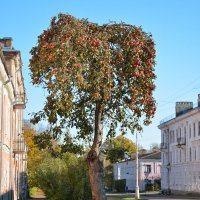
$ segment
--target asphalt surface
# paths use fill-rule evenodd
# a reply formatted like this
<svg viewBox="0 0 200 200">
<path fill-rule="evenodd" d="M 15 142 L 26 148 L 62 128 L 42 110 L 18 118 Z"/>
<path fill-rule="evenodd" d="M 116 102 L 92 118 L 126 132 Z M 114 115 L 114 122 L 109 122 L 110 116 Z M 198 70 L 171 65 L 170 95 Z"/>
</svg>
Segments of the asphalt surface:
<svg viewBox="0 0 200 200">
<path fill-rule="evenodd" d="M 186 200 L 196 199 L 200 200 L 200 196 L 198 197 L 197 195 L 196 197 L 192 196 L 184 196 L 168 195 L 161 195 L 157 193 L 141 193 L 140 195 L 140 199 L 141 198 L 149 200 L 160 200 L 158 199 L 163 200 L 161 199 L 168 200 L 172 200 L 170 199 L 177 200 L 183 199 Z M 116 198 L 123 197 L 135 197 L 135 194 L 133 193 L 123 193 L 119 194 L 107 194 L 108 199 L 113 200 L 111 199 L 115 200 L 115 196 Z M 109 197 L 113 196 L 112 197 L 112 198 Z"/>
<path fill-rule="evenodd" d="M 187 196 L 183 196 L 167 195 L 161 195 L 157 193 L 153 192 L 151 193 L 142 193 L 140 194 L 140 198 L 148 200 L 163 200 L 161 199 L 168 200 L 178 200 L 182 199 L 187 200 L 196 199 L 200 200 L 200 195 L 199 197 Z M 107 194 L 108 200 L 119 200 L 119 197 L 135 197 L 135 194 L 133 193 L 117 193 L 113 194 L 114 193 L 110 194 Z M 45 200 L 45 197 L 41 195 L 36 195 L 38 196 L 34 196 L 31 198 L 27 200 Z"/>
</svg>

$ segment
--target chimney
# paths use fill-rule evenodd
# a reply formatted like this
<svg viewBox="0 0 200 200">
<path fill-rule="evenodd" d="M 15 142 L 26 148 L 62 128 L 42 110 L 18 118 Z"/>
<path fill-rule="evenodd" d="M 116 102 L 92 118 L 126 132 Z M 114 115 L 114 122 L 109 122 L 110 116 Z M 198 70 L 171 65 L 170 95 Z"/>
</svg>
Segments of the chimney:
<svg viewBox="0 0 200 200">
<path fill-rule="evenodd" d="M 176 102 L 176 117 L 181 115 L 193 109 L 193 102 Z M 200 96 L 199 97 L 200 99 Z"/>
<path fill-rule="evenodd" d="M 200 107 L 200 94 L 198 94 L 198 107 Z"/>
<path fill-rule="evenodd" d="M 3 37 L 5 38 L 0 38 L 0 43 L 4 44 L 3 45 L 3 47 L 7 47 L 12 48 L 12 38 L 10 37 Z"/>
</svg>

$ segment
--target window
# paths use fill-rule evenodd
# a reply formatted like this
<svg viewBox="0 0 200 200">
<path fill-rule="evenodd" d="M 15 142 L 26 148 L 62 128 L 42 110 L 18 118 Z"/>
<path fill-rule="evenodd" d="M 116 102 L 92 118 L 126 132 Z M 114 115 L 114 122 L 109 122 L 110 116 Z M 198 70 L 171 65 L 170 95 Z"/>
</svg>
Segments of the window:
<svg viewBox="0 0 200 200">
<path fill-rule="evenodd" d="M 198 134 L 200 137 L 200 122 L 198 122 Z"/>
<path fill-rule="evenodd" d="M 195 138 L 195 122 L 193 125 L 193 135 Z"/>
<path fill-rule="evenodd" d="M 170 139 L 169 140 L 171 144 L 172 142 L 172 131 L 170 131 Z"/>
<path fill-rule="evenodd" d="M 170 152 L 169 157 L 169 162 L 172 162 L 172 152 Z"/>
<path fill-rule="evenodd" d="M 200 144 L 198 147 L 198 153 L 197 151 L 198 159 L 199 161 L 200 159 Z"/>
<path fill-rule="evenodd" d="M 189 161 L 192 161 L 192 151 L 190 146 L 189 153 Z"/>
<path fill-rule="evenodd" d="M 146 171 L 147 173 L 151 173 L 151 165 L 146 165 Z"/>
<path fill-rule="evenodd" d="M 189 138 L 191 138 L 191 126 L 190 124 L 189 131 Z"/>
<path fill-rule="evenodd" d="M 184 127 L 184 136 L 186 139 L 186 127 Z"/>
<path fill-rule="evenodd" d="M 186 162 L 186 150 L 184 148 L 184 162 Z"/>
</svg>

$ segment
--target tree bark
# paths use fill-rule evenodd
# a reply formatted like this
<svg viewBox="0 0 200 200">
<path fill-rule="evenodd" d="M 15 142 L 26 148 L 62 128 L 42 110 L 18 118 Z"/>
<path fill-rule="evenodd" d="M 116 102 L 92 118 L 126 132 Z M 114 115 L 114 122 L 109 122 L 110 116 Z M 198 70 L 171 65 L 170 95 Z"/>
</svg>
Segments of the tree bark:
<svg viewBox="0 0 200 200">
<path fill-rule="evenodd" d="M 105 193 L 104 183 L 103 179 L 104 177 L 103 168 L 103 164 L 101 160 L 100 159 L 100 148 L 102 141 L 102 135 L 103 131 L 102 122 L 102 111 L 103 107 L 102 103 L 98 101 L 97 103 L 96 101 L 95 120 L 95 130 L 93 144 L 91 149 L 89 153 L 88 154 L 87 161 L 89 169 L 89 176 L 91 188 L 92 196 L 92 200 L 105 200 L 107 199 Z"/>
</svg>

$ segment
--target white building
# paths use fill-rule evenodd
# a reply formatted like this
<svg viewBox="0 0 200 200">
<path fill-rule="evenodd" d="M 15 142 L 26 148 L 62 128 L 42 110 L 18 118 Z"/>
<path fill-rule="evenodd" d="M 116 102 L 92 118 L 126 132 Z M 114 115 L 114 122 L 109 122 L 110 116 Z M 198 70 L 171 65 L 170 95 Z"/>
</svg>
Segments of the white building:
<svg viewBox="0 0 200 200">
<path fill-rule="evenodd" d="M 194 107 L 192 102 L 176 102 L 176 114 L 175 116 L 162 121 L 158 127 L 161 129 L 161 141 L 162 159 L 161 182 L 161 187 L 163 191 L 168 191 L 174 193 L 182 193 L 180 194 L 189 193 L 196 193 L 200 194 L 200 95 L 198 95 L 198 106 Z"/>
<path fill-rule="evenodd" d="M 22 63 L 20 53 L 20 51 L 14 49 L 12 45 L 12 38 L 0 38 L 0 199 L 5 200 L 16 200 L 23 197 L 25 199 L 26 175 L 26 148 L 23 137 L 23 111 L 25 107 L 25 100 L 26 98 L 24 84 L 22 73 Z"/>
<path fill-rule="evenodd" d="M 139 182 L 139 189 L 142 191 L 146 190 L 145 189 L 145 185 L 147 181 L 153 183 L 154 180 L 156 180 L 160 179 L 161 175 L 160 171 L 161 165 L 161 153 L 159 152 L 151 152 L 153 153 L 144 154 L 139 156 L 139 176 L 138 174 Z M 125 179 L 126 181 L 126 190 L 129 191 L 133 191 L 135 190 L 136 176 L 136 165 L 135 160 L 134 158 L 128 160 L 113 164 L 114 176 L 114 180 L 120 180 Z"/>
</svg>

